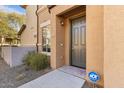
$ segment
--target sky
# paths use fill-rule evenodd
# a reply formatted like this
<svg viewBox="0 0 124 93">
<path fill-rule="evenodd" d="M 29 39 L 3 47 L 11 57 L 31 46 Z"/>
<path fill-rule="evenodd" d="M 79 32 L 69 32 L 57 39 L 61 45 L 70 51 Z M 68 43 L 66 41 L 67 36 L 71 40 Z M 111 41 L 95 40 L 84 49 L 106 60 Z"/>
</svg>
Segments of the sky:
<svg viewBox="0 0 124 93">
<path fill-rule="evenodd" d="M 24 8 L 23 8 L 19 5 L 0 5 L 0 11 L 2 11 L 10 13 L 14 12 L 20 14 L 25 14 L 25 12 L 26 12 Z"/>
</svg>

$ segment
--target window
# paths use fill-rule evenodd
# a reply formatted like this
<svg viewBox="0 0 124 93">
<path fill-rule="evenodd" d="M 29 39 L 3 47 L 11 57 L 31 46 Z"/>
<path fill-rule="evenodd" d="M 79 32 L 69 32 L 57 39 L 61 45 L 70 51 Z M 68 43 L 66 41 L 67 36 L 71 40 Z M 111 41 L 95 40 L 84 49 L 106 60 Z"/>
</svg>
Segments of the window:
<svg viewBox="0 0 124 93">
<path fill-rule="evenodd" d="M 50 41 L 51 34 L 49 28 L 49 24 L 48 26 L 42 27 L 42 51 L 45 52 L 50 52 L 52 50 L 50 49 L 51 43 L 51 39 Z"/>
</svg>

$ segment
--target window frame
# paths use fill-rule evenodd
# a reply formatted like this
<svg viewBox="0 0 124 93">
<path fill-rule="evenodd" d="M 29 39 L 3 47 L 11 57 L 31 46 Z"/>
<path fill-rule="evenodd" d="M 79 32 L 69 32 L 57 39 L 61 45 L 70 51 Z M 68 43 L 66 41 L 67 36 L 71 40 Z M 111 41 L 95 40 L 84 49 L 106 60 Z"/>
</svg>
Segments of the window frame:
<svg viewBox="0 0 124 93">
<path fill-rule="evenodd" d="M 46 26 L 50 26 L 48 27 L 50 28 L 51 21 L 50 20 L 46 20 L 46 21 L 40 24 L 41 34 L 42 32 L 42 28 Z M 41 51 L 41 53 L 45 54 L 50 56 L 51 54 L 51 52 L 47 52 Z M 49 30 L 50 30 L 50 29 L 49 28 Z M 50 32 L 51 34 L 51 31 Z M 50 38 L 51 40 L 51 37 Z M 41 41 L 42 43 L 42 40 Z M 42 47 L 42 44 L 41 45 Z"/>
<path fill-rule="evenodd" d="M 49 55 L 51 54 L 51 33 L 49 28 L 50 28 L 50 25 L 46 25 L 46 26 L 44 26 L 41 28 L 41 33 L 42 33 L 42 53 Z M 43 40 L 45 38 L 45 40 L 47 40 L 47 38 L 46 39 L 47 35 L 46 35 L 46 37 L 45 36 L 43 36 L 43 31 L 45 31 L 46 33 L 48 33 L 46 32 L 47 30 L 45 31 L 44 29 L 48 29 L 49 33 L 50 33 L 50 38 L 49 38 L 50 39 L 50 48 L 49 49 L 50 49 L 50 51 L 48 51 L 47 43 L 46 43 L 46 50 L 44 51 L 43 46 L 45 45 L 43 44 Z M 48 42 L 49 42 L 49 41 Z M 49 43 L 48 44 L 49 44 Z"/>
</svg>

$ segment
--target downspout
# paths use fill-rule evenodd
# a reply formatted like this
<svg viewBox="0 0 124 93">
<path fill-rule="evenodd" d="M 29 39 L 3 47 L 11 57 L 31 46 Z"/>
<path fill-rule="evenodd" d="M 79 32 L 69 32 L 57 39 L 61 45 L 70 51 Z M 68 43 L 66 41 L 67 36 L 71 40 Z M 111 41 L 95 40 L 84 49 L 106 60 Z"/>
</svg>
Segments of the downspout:
<svg viewBox="0 0 124 93">
<path fill-rule="evenodd" d="M 37 19 L 37 41 L 36 46 L 37 54 L 39 51 L 38 47 L 39 41 L 39 19 L 37 11 L 38 11 L 38 4 L 37 7 L 36 13 Z"/>
</svg>

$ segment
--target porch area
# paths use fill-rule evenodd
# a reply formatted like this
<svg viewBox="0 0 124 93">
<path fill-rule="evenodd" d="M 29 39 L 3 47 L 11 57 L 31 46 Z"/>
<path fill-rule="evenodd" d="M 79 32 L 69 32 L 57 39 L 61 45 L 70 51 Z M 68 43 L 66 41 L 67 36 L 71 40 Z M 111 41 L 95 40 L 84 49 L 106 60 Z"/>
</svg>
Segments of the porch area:
<svg viewBox="0 0 124 93">
<path fill-rule="evenodd" d="M 18 88 L 79 88 L 83 87 L 83 86 L 85 82 L 85 80 L 83 79 L 86 75 L 86 71 L 83 69 L 71 66 L 65 66 L 61 67 L 44 75 L 36 79 L 21 86 Z"/>
</svg>

